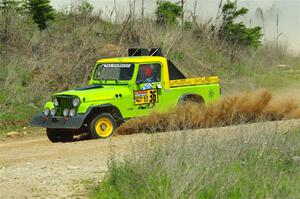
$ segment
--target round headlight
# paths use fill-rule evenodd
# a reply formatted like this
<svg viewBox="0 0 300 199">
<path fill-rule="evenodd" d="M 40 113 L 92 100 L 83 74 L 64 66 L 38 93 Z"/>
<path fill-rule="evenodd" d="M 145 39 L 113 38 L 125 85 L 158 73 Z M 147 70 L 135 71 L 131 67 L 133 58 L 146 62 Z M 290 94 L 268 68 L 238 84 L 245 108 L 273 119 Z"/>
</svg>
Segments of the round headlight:
<svg viewBox="0 0 300 199">
<path fill-rule="evenodd" d="M 63 112 L 63 114 L 66 118 L 69 114 L 69 109 L 64 109 Z"/>
<path fill-rule="evenodd" d="M 45 116 L 49 116 L 50 112 L 51 111 L 47 108 L 43 110 L 43 112 Z"/>
<path fill-rule="evenodd" d="M 55 106 L 59 106 L 59 103 L 57 98 L 54 98 L 54 102 L 53 100 Z"/>
<path fill-rule="evenodd" d="M 55 109 L 51 109 L 50 114 L 52 115 L 50 116 L 55 116 L 56 114 L 56 110 Z"/>
<path fill-rule="evenodd" d="M 77 107 L 78 106 L 80 102 L 79 98 L 75 98 L 72 103 L 74 107 Z"/>
<path fill-rule="evenodd" d="M 74 117 L 76 114 L 76 110 L 75 109 L 71 109 L 69 113 L 69 116 Z"/>
</svg>

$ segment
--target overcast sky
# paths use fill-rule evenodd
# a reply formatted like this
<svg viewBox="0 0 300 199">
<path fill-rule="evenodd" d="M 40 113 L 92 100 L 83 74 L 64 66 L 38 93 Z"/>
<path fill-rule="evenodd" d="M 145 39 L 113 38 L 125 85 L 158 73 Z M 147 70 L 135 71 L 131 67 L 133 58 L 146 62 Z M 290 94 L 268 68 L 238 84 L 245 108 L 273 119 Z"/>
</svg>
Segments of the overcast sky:
<svg viewBox="0 0 300 199">
<path fill-rule="evenodd" d="M 265 35 L 268 40 L 275 40 L 277 29 L 276 20 L 277 22 L 277 12 L 279 17 L 279 33 L 283 33 L 280 37 L 280 41 L 288 44 L 291 49 L 300 51 L 300 0 L 238 0 L 238 5 L 249 8 L 249 13 L 243 20 L 250 26 L 258 25 L 262 26 L 262 21 L 260 12 L 258 12 L 259 8 L 263 10 L 265 25 Z M 193 10 L 196 1 L 197 1 L 197 14 L 199 18 L 205 21 L 212 17 L 215 17 L 217 13 L 219 0 L 187 0 L 185 9 L 186 17 L 190 11 Z M 94 5 L 96 11 L 101 10 L 104 16 L 109 16 L 114 5 L 114 1 L 116 2 L 119 15 L 126 15 L 129 11 L 129 4 L 134 0 L 89 0 L 90 3 Z M 80 2 L 80 0 L 51 0 L 52 5 L 57 9 L 68 9 L 73 4 Z M 145 4 L 145 11 L 149 16 L 154 12 L 156 0 L 144 0 Z M 136 0 L 136 13 L 138 16 L 141 12 L 141 4 L 142 0 Z M 170 0 L 176 3 L 177 0 Z"/>
</svg>

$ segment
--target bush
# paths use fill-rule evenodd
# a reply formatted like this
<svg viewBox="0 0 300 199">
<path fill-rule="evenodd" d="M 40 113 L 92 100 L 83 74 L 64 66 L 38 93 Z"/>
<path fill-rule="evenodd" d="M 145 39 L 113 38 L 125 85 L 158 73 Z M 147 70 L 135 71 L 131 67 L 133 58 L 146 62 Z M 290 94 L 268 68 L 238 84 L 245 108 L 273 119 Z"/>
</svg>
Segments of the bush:
<svg viewBox="0 0 300 199">
<path fill-rule="evenodd" d="M 262 36 L 261 27 L 247 28 L 243 22 L 236 23 L 235 20 L 239 17 L 244 15 L 247 14 L 248 10 L 249 9 L 245 8 L 237 9 L 237 7 L 235 3 L 228 1 L 223 5 L 222 12 L 222 22 L 221 26 L 219 30 L 219 36 L 221 40 L 225 40 L 229 45 L 245 47 L 251 47 L 256 48 L 260 46 L 261 45 L 261 41 L 260 40 Z"/>
<path fill-rule="evenodd" d="M 38 26 L 40 31 L 44 30 L 48 27 L 48 23 L 51 21 L 54 21 L 55 17 L 55 12 L 53 8 L 50 4 L 50 1 L 48 0 L 29 0 L 26 2 L 26 6 L 28 10 L 28 11 L 32 17 L 32 18 L 34 21 Z"/>
<path fill-rule="evenodd" d="M 181 16 L 183 12 L 182 7 L 174 3 L 173 3 L 166 1 L 158 1 L 158 5 L 155 12 L 157 20 L 157 24 L 162 25 L 162 26 L 178 24 L 177 18 Z"/>
<path fill-rule="evenodd" d="M 92 13 L 94 9 L 94 6 L 87 1 L 86 0 L 82 2 L 81 3 L 78 7 L 78 11 L 83 14 L 87 15 Z"/>
</svg>

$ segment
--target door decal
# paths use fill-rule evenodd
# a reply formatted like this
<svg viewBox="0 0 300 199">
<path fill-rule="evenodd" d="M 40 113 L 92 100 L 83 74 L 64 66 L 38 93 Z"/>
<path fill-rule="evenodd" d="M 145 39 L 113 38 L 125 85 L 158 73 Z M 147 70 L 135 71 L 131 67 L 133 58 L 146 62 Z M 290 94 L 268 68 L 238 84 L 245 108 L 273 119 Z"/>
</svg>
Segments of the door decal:
<svg viewBox="0 0 300 199">
<path fill-rule="evenodd" d="M 152 104 L 157 103 L 158 101 L 158 94 L 156 89 L 153 89 L 149 90 L 139 90 L 134 92 L 134 95 L 135 105 Z"/>
</svg>

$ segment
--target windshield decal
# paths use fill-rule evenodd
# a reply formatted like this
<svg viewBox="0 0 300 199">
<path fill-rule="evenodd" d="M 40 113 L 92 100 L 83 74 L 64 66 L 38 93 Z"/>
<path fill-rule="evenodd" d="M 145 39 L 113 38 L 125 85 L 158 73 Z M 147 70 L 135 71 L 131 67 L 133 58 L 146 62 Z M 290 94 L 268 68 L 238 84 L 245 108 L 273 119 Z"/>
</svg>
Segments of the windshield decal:
<svg viewBox="0 0 300 199">
<path fill-rule="evenodd" d="M 129 68 L 133 65 L 131 64 L 101 64 L 101 67 L 110 68 Z"/>
</svg>

